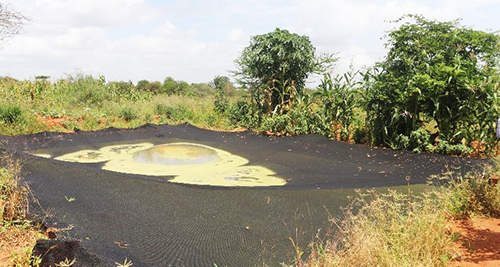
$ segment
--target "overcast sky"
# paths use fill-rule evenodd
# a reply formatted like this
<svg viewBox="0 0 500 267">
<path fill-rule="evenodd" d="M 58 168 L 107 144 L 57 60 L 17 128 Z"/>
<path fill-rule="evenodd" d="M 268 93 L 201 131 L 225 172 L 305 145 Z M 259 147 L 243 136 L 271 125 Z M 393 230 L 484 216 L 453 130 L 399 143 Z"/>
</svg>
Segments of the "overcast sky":
<svg viewBox="0 0 500 267">
<path fill-rule="evenodd" d="M 251 36 L 268 33 L 276 28 L 287 29 L 291 32 L 308 36 L 318 52 L 337 53 L 340 58 L 336 72 L 344 72 L 351 63 L 356 68 L 361 68 L 382 60 L 386 52 L 382 38 L 387 30 L 394 28 L 393 24 L 387 22 L 408 13 L 424 15 L 428 19 L 449 21 L 461 18 L 463 24 L 478 30 L 500 30 L 500 0 L 416 0 L 412 1 L 360 0 L 239 0 L 195 1 L 121 0 L 0 0 L 30 17 L 33 22 L 24 28 L 23 33 L 3 44 L 0 53 L 0 76 L 9 76 L 19 79 L 31 79 L 39 75 L 47 75 L 57 79 L 79 71 L 86 74 L 103 75 L 109 80 L 122 81 L 157 80 L 162 81 L 168 76 L 191 83 L 207 82 L 217 75 L 230 75 L 228 71 L 235 69 L 234 60 L 249 43 Z"/>
</svg>

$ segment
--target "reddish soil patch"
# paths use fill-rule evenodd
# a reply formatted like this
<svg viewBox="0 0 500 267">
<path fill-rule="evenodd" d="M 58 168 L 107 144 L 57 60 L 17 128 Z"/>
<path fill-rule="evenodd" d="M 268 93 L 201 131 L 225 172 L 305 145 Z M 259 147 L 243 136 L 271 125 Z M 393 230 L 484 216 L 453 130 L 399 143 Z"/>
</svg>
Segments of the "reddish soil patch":
<svg viewBox="0 0 500 267">
<path fill-rule="evenodd" d="M 243 132 L 247 131 L 247 129 L 243 127 L 236 127 L 238 128 L 234 128 L 230 130 L 228 131 L 230 132 Z"/>
<path fill-rule="evenodd" d="M 449 266 L 458 267 L 485 266 L 487 267 L 500 266 L 500 219 L 496 218 L 474 218 L 468 220 L 452 222 L 450 226 L 452 231 L 460 233 L 460 238 L 455 244 L 460 257 Z"/>
<path fill-rule="evenodd" d="M 45 117 L 39 114 L 36 115 L 37 120 L 43 123 L 52 129 L 52 128 L 59 127 L 62 129 L 67 129 L 62 132 L 74 132 L 73 130 L 69 130 L 64 127 L 62 123 L 65 121 L 65 118 L 61 117 L 62 118 L 46 117 Z"/>
</svg>

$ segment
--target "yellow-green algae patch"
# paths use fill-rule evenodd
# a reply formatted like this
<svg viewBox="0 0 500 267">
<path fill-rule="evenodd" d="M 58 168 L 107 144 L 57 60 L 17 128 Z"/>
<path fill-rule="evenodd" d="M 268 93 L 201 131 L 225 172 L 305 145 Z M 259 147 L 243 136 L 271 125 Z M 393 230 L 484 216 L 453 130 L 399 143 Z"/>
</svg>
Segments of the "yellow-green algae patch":
<svg viewBox="0 0 500 267">
<path fill-rule="evenodd" d="M 111 161 L 122 155 L 130 154 L 131 153 L 153 147 L 153 144 L 149 143 L 139 143 L 141 144 L 127 145 L 117 145 L 107 146 L 102 148 L 98 150 L 82 150 L 75 152 L 66 154 L 55 158 L 55 160 L 70 162 L 85 163 L 97 163 Z"/>
<path fill-rule="evenodd" d="M 34 153 L 33 155 L 38 157 L 45 158 L 51 158 L 52 156 L 52 155 L 44 153 Z"/>
<path fill-rule="evenodd" d="M 286 184 L 285 180 L 275 176 L 274 172 L 264 167 L 248 165 L 249 161 L 242 157 L 230 153 L 226 151 L 203 145 L 190 143 L 173 143 L 154 146 L 150 143 L 141 143 L 137 144 L 107 146 L 97 150 L 83 150 L 63 155 L 55 158 L 57 160 L 84 163 L 92 163 L 105 162 L 102 169 L 115 172 L 153 176 L 176 176 L 170 182 L 187 184 L 219 186 L 244 186 L 248 187 L 261 186 L 280 186 Z"/>
</svg>

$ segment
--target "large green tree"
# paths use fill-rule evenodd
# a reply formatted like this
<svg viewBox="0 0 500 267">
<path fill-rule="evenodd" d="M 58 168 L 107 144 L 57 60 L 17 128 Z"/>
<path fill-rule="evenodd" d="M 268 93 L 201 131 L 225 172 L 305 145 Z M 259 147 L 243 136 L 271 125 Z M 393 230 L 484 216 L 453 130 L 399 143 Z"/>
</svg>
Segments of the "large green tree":
<svg viewBox="0 0 500 267">
<path fill-rule="evenodd" d="M 373 80 L 368 89 L 368 117 L 372 130 L 374 142 L 380 144 L 392 144 L 409 136 L 426 122 L 435 121 L 441 139 L 457 144 L 464 139 L 485 141 L 494 139 L 494 128 L 496 119 L 499 114 L 499 68 L 500 40 L 497 34 L 475 30 L 461 25 L 459 21 L 441 22 L 426 19 L 416 15 L 406 15 L 395 23 L 401 23 L 399 27 L 389 32 L 386 46 L 389 50 L 385 60 L 376 64 L 377 73 L 372 76 Z"/>
<path fill-rule="evenodd" d="M 311 43 L 307 36 L 302 36 L 277 28 L 275 31 L 261 35 L 253 36 L 249 46 L 244 49 L 239 58 L 235 60 L 238 70 L 234 72 L 237 78 L 237 82 L 251 90 L 254 99 L 260 106 L 264 112 L 276 111 L 277 106 L 281 108 L 288 101 L 294 93 L 299 93 L 303 90 L 306 80 L 311 73 L 319 72 L 328 68 L 335 62 L 334 56 L 325 54 L 318 56 L 315 55 L 315 48 Z"/>
</svg>

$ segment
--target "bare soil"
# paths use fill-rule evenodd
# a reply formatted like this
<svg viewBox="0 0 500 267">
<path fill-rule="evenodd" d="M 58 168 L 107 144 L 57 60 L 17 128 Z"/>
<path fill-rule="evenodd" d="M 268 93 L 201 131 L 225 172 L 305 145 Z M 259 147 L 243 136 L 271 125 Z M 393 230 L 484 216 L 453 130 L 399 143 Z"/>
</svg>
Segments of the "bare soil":
<svg viewBox="0 0 500 267">
<path fill-rule="evenodd" d="M 449 265 L 453 267 L 465 267 L 480 266 L 487 267 L 500 266 L 500 218 L 473 218 L 468 220 L 450 222 L 450 227 L 452 232 L 456 232 L 460 234 L 460 238 L 454 243 L 459 254 L 459 258 Z"/>
</svg>

